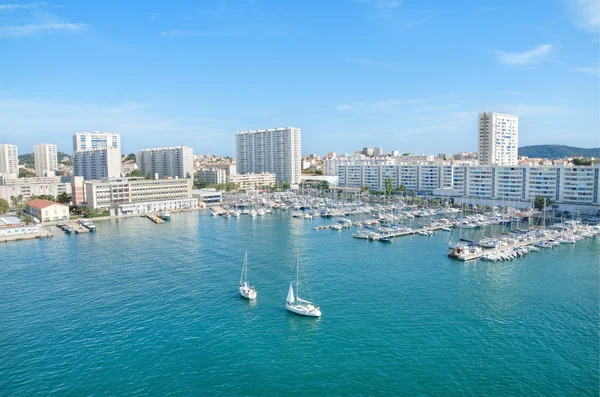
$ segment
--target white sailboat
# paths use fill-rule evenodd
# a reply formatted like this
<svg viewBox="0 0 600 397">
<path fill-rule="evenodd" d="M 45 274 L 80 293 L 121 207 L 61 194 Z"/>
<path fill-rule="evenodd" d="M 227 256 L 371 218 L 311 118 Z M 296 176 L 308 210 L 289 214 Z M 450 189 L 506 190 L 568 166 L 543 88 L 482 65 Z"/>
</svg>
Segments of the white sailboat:
<svg viewBox="0 0 600 397">
<path fill-rule="evenodd" d="M 321 312 L 319 307 L 314 305 L 312 302 L 299 298 L 299 274 L 298 276 L 299 268 L 299 262 L 297 257 L 296 266 L 296 292 L 294 296 L 293 280 L 291 281 L 286 300 L 286 309 L 291 312 L 300 315 L 312 317 L 321 317 Z"/>
<path fill-rule="evenodd" d="M 245 254 L 243 265 L 242 272 L 239 285 L 239 291 L 241 296 L 250 300 L 256 299 L 257 293 L 254 286 L 248 286 L 247 279 L 247 251 Z"/>
</svg>

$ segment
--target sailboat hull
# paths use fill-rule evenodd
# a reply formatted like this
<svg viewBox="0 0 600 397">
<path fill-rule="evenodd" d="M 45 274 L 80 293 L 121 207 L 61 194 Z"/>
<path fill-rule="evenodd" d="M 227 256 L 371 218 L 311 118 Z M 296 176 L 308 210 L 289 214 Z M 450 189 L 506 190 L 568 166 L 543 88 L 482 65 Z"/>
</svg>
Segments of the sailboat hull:
<svg viewBox="0 0 600 397">
<path fill-rule="evenodd" d="M 299 305 L 295 305 L 287 303 L 286 304 L 286 309 L 291 312 L 296 314 L 299 315 L 310 317 L 319 317 L 321 316 L 321 312 L 318 308 L 314 307 L 310 310 L 307 306 Z"/>
<path fill-rule="evenodd" d="M 252 289 L 244 288 L 245 287 L 240 287 L 239 292 L 240 292 L 240 296 L 247 299 L 252 300 L 256 299 L 257 295 L 256 290 Z"/>
</svg>

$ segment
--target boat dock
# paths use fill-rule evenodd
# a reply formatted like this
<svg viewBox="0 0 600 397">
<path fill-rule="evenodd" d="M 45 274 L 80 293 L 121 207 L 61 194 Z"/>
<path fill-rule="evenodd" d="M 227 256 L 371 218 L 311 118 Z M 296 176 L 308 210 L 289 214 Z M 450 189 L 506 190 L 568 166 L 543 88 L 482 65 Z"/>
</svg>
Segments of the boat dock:
<svg viewBox="0 0 600 397">
<path fill-rule="evenodd" d="M 18 234 L 17 235 L 5 236 L 0 237 L 0 243 L 3 242 L 21 241 L 24 240 L 36 239 L 52 237 L 54 235 L 41 226 L 39 231 L 34 233 Z"/>
<path fill-rule="evenodd" d="M 68 234 L 90 233 L 90 230 L 79 223 L 71 220 L 64 220 L 66 221 L 59 222 L 57 225 L 60 229 L 64 231 Z"/>
<path fill-rule="evenodd" d="M 164 223 L 164 220 L 160 219 L 156 214 L 152 213 L 149 213 L 144 215 L 144 217 L 145 217 L 153 221 L 153 222 L 157 224 L 161 224 Z"/>
</svg>

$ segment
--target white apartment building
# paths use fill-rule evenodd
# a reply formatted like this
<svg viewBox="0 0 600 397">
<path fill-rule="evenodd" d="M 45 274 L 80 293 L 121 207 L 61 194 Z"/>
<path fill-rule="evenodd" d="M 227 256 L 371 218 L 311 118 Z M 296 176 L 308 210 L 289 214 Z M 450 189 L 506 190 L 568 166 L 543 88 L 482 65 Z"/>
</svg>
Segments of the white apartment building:
<svg viewBox="0 0 600 397">
<path fill-rule="evenodd" d="M 58 170 L 57 145 L 43 143 L 41 144 L 34 145 L 34 153 L 35 171 L 37 177 L 54 176 L 54 174 Z"/>
<path fill-rule="evenodd" d="M 61 181 L 61 177 L 45 177 L 23 178 L 8 178 L 3 176 L 1 179 L 0 188 L 0 197 L 10 202 L 10 198 L 13 197 L 23 196 L 24 200 L 29 200 L 32 196 L 49 195 L 55 197 L 62 193 L 72 194 L 72 188 L 70 183 L 65 183 Z"/>
<path fill-rule="evenodd" d="M 285 181 L 292 185 L 299 184 L 301 171 L 301 132 L 300 128 L 286 127 L 282 128 L 240 132 L 236 133 L 236 162 L 238 174 L 251 174 L 274 173 L 279 183 Z"/>
<path fill-rule="evenodd" d="M 145 149 L 139 152 L 136 159 L 141 171 L 142 175 L 153 174 L 158 174 L 159 179 L 170 177 L 174 177 L 182 178 L 193 177 L 194 173 L 194 168 L 193 149 L 185 146 Z"/>
<path fill-rule="evenodd" d="M 121 173 L 121 150 L 111 147 L 103 149 L 92 149 L 73 152 L 73 176 L 82 176 L 86 180 L 91 180 L 116 177 L 120 177 Z"/>
<path fill-rule="evenodd" d="M 525 207 L 537 196 L 549 197 L 552 202 L 565 206 L 583 206 L 589 209 L 600 209 L 599 184 L 600 165 L 571 167 L 560 166 L 544 167 L 514 166 L 463 166 L 441 165 L 401 165 L 339 165 L 338 170 L 339 186 L 344 187 L 360 188 L 368 186 L 372 190 L 385 191 L 385 181 L 390 177 L 394 189 L 403 186 L 411 190 L 430 192 L 441 195 L 479 200 L 490 200 L 484 204 L 505 202 L 510 205 L 522 202 Z"/>
<path fill-rule="evenodd" d="M 197 173 L 196 178 L 199 182 L 204 182 L 213 185 L 227 183 L 228 179 L 227 173 L 225 169 L 221 167 L 203 167 L 198 169 Z"/>
<path fill-rule="evenodd" d="M 73 152 L 95 149 L 103 149 L 111 147 L 121 152 L 121 147 L 120 134 L 118 133 L 94 131 L 92 132 L 78 132 L 73 135 Z"/>
<path fill-rule="evenodd" d="M 17 146 L 8 144 L 0 144 L 0 174 L 18 174 L 18 157 Z"/>
<path fill-rule="evenodd" d="M 95 209 L 109 210 L 109 214 L 113 216 L 148 213 L 153 211 L 195 209 L 197 208 L 197 199 L 192 198 L 192 179 L 179 178 L 174 179 L 147 180 L 140 178 L 108 178 L 103 180 L 86 181 L 84 186 L 88 206 Z"/>
<path fill-rule="evenodd" d="M 485 112 L 478 115 L 478 131 L 479 165 L 494 165 L 509 166 L 518 165 L 518 117 L 513 115 Z"/>
<path fill-rule="evenodd" d="M 238 184 L 240 189 L 251 190 L 270 187 L 270 186 L 274 186 L 277 180 L 275 173 L 263 173 L 261 174 L 238 174 L 230 177 L 228 181 Z"/>
<path fill-rule="evenodd" d="M 338 175 L 338 166 L 343 165 L 377 165 L 392 164 L 396 163 L 389 157 L 367 157 L 361 154 L 351 156 L 345 155 L 335 156 L 328 156 L 323 159 L 323 175 L 330 176 L 334 176 Z"/>
</svg>

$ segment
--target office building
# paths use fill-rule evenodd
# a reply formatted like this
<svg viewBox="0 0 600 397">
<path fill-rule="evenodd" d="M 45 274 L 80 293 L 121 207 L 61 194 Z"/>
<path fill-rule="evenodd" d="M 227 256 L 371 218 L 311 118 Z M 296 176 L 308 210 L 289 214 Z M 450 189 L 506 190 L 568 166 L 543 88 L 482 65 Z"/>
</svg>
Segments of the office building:
<svg viewBox="0 0 600 397">
<path fill-rule="evenodd" d="M 0 144 L 0 174 L 18 174 L 18 157 L 17 146 L 8 144 Z"/>
<path fill-rule="evenodd" d="M 57 149 L 56 145 L 52 144 L 47 144 L 44 143 L 40 144 L 34 145 L 34 157 L 36 177 L 54 176 L 58 168 Z"/>
<path fill-rule="evenodd" d="M 111 216 L 149 213 L 155 211 L 197 209 L 197 199 L 192 198 L 192 179 L 179 178 L 175 179 L 146 180 L 142 178 L 108 178 L 103 180 L 85 181 L 85 194 L 88 206 L 95 209 L 108 210 Z"/>
<path fill-rule="evenodd" d="M 112 147 L 107 148 L 77 151 L 73 153 L 73 176 L 81 176 L 86 180 L 100 179 L 114 177 L 120 177 L 121 173 L 121 154 L 120 150 Z"/>
<path fill-rule="evenodd" d="M 140 168 L 142 175 L 153 175 L 158 174 L 158 178 L 161 179 L 169 177 L 190 178 L 194 176 L 194 168 L 193 149 L 186 146 L 179 146 L 177 147 L 158 148 L 146 149 L 139 152 L 136 160 Z"/>
<path fill-rule="evenodd" d="M 111 147 L 118 150 L 120 154 L 121 149 L 120 134 L 108 132 L 92 131 L 94 132 L 78 132 L 73 135 L 73 152 L 95 149 L 105 149 Z"/>
<path fill-rule="evenodd" d="M 278 182 L 287 182 L 291 185 L 299 184 L 301 171 L 301 132 L 300 128 L 287 127 L 281 128 L 241 132 L 236 133 L 236 161 L 238 174 L 251 174 L 274 173 Z"/>
<path fill-rule="evenodd" d="M 483 112 L 478 118 L 478 131 L 479 165 L 490 165 L 509 166 L 518 165 L 518 117 L 513 115 Z"/>
</svg>

